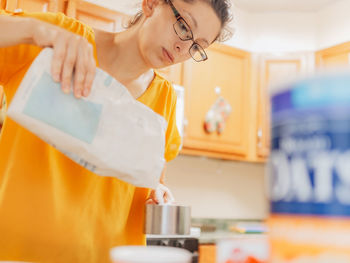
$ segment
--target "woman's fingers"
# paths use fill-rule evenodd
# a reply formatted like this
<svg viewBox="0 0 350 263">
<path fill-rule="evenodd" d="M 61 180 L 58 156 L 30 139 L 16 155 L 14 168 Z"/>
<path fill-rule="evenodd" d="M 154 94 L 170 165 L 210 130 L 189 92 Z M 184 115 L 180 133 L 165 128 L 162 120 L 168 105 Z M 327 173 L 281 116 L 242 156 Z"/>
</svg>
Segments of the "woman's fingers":
<svg viewBox="0 0 350 263">
<path fill-rule="evenodd" d="M 73 39 L 72 43 L 69 44 L 69 51 L 67 54 L 71 54 L 71 58 L 67 55 L 66 59 L 67 65 L 67 72 L 68 76 L 67 78 L 71 80 L 73 76 L 72 74 L 74 73 L 74 80 L 73 91 L 76 98 L 80 98 L 82 96 L 89 96 L 91 88 L 95 76 L 96 64 L 94 58 L 92 45 L 85 39 L 81 37 Z M 67 85 L 63 80 L 62 85 Z M 63 68 L 63 75 L 65 72 Z"/>
<path fill-rule="evenodd" d="M 84 50 L 79 48 L 78 52 L 77 59 L 75 66 L 74 85 L 73 89 L 75 97 L 80 98 L 83 94 L 83 87 L 86 76 L 88 59 L 86 58 L 87 54 Z"/>
<path fill-rule="evenodd" d="M 79 36 L 71 36 L 71 40 L 66 43 L 67 45 L 67 49 L 65 58 L 63 64 L 61 82 L 61 86 L 63 91 L 67 93 L 70 92 L 70 88 L 72 81 L 73 70 L 76 65 L 78 48 L 78 43 L 77 38 L 79 38 Z"/>
<path fill-rule="evenodd" d="M 87 97 L 90 93 L 94 78 L 95 78 L 96 64 L 94 57 L 93 50 L 93 48 L 91 44 L 89 44 L 88 47 L 88 61 L 86 64 L 87 68 L 86 72 L 84 85 L 83 88 L 83 96 Z"/>
<path fill-rule="evenodd" d="M 53 51 L 53 56 L 51 68 L 51 72 L 53 77 L 56 82 L 60 82 L 61 80 L 61 75 L 63 63 L 66 56 L 66 43 L 65 39 L 61 38 L 58 38 L 56 41 Z"/>
<path fill-rule="evenodd" d="M 69 93 L 71 88 L 71 84 L 73 83 L 73 89 L 74 95 L 78 98 L 82 96 L 88 96 L 90 93 L 92 84 L 95 76 L 96 64 L 94 57 L 93 48 L 91 44 L 83 37 L 81 36 L 62 29 L 56 26 L 41 22 L 37 22 L 36 30 L 34 36 L 34 42 L 38 45 L 44 47 L 53 47 L 54 52 L 52 61 L 51 72 L 54 80 L 61 83 L 61 87 L 64 92 Z"/>
<path fill-rule="evenodd" d="M 147 200 L 146 199 L 146 204 L 158 204 L 158 200 L 155 193 L 155 190 L 152 190 L 150 193 L 150 194 Z"/>
<path fill-rule="evenodd" d="M 160 183 L 156 189 L 151 191 L 149 198 L 146 202 L 146 204 L 149 204 L 150 203 L 163 205 L 164 204 L 174 204 L 175 202 L 175 200 L 170 190 L 165 185 L 161 184 Z"/>
<path fill-rule="evenodd" d="M 146 204 L 158 204 L 158 202 L 156 200 L 152 199 L 148 199 L 147 201 L 146 199 Z"/>
</svg>

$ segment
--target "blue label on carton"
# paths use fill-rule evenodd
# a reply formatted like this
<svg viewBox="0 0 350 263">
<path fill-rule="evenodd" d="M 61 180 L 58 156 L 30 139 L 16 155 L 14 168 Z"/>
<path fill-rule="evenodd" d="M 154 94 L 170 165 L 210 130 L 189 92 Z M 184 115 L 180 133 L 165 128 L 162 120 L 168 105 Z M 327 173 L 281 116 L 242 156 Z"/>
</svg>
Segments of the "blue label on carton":
<svg viewBox="0 0 350 263">
<path fill-rule="evenodd" d="M 33 90 L 23 110 L 24 114 L 48 124 L 84 142 L 91 144 L 94 139 L 97 132 L 102 110 L 102 105 L 81 99 L 76 99 L 72 93 L 68 95 L 63 93 L 60 89 L 60 84 L 53 81 L 50 75 L 46 73 L 44 73 Z"/>
</svg>

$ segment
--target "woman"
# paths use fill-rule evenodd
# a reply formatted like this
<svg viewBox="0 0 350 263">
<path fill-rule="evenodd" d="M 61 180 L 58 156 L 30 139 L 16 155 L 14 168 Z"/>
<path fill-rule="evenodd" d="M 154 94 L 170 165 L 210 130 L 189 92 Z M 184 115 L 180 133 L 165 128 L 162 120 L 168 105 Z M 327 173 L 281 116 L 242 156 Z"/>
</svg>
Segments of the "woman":
<svg viewBox="0 0 350 263">
<path fill-rule="evenodd" d="M 96 31 L 78 21 L 60 14 L 47 13 L 27 14 L 6 14 L 3 10 L 0 19 L 0 83 L 4 88 L 7 99 L 10 103 L 17 88 L 29 66 L 43 47 L 49 46 L 54 48 L 54 59 L 52 65 L 52 73 L 55 79 L 60 82 L 64 92 L 70 92 L 70 82 L 74 70 L 73 91 L 76 97 L 88 96 L 93 79 L 96 65 L 123 83 L 134 97 L 164 117 L 168 122 L 165 158 L 168 162 L 177 156 L 180 143 L 180 137 L 177 130 L 175 120 L 176 95 L 170 84 L 152 70 L 184 61 L 192 57 L 199 61 L 207 59 L 204 49 L 219 37 L 229 19 L 227 0 L 177 0 L 173 2 L 156 0 L 142 0 L 142 13 L 135 18 L 128 29 L 118 34 Z M 26 130 L 9 119 L 6 118 L 0 140 L 0 260 L 63 262 L 107 262 L 109 249 L 114 246 L 123 245 L 138 245 L 145 244 L 145 237 L 142 233 L 144 205 L 149 195 L 149 189 L 138 188 L 117 179 L 98 176 L 84 169 Z"/>
</svg>

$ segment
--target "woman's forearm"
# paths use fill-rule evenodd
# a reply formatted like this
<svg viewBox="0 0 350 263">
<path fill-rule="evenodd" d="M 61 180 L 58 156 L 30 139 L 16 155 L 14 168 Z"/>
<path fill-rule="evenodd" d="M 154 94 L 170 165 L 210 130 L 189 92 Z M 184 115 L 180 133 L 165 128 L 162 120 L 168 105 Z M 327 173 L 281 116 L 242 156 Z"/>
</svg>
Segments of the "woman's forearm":
<svg viewBox="0 0 350 263">
<path fill-rule="evenodd" d="M 19 44 L 33 44 L 33 30 L 36 25 L 36 21 L 32 18 L 20 17 L 15 17 L 3 15 L 0 15 L 0 47 L 4 47 L 11 46 Z"/>
<path fill-rule="evenodd" d="M 74 80 L 74 85 L 73 87 L 74 95 L 78 98 L 82 96 L 88 96 L 95 76 L 96 64 L 93 45 L 87 39 L 88 33 L 85 37 L 75 33 L 71 32 L 63 27 L 47 22 L 46 22 L 44 13 L 41 20 L 34 17 L 27 17 L 0 15 L 0 47 L 6 47 L 21 44 L 32 44 L 43 48 L 48 47 L 53 48 L 53 53 L 51 73 L 55 81 L 61 82 L 61 87 L 64 92 L 70 92 L 73 78 Z"/>
</svg>

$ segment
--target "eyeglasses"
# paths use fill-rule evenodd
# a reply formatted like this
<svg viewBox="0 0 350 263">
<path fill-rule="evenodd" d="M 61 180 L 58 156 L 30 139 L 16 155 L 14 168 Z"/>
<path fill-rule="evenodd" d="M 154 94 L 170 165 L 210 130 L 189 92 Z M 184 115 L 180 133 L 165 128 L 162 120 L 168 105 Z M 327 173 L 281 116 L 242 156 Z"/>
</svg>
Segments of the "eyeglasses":
<svg viewBox="0 0 350 263">
<path fill-rule="evenodd" d="M 189 52 L 191 56 L 195 61 L 199 62 L 207 60 L 208 58 L 204 50 L 199 44 L 195 42 L 193 38 L 193 34 L 189 26 L 183 18 L 179 13 L 171 1 L 172 0 L 166 0 L 169 4 L 172 9 L 175 16 L 177 20 L 177 22 L 173 24 L 173 29 L 174 27 L 175 32 L 182 41 L 187 41 L 192 39 L 193 43 L 189 49 Z"/>
</svg>

